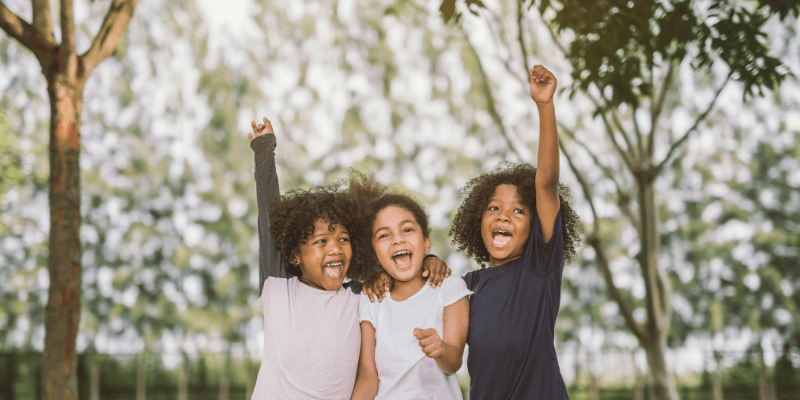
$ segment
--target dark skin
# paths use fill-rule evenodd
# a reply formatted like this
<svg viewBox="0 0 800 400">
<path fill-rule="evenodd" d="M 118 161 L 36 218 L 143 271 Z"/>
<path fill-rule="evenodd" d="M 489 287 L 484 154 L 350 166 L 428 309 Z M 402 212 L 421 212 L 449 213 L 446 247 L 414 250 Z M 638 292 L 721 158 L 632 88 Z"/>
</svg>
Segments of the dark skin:
<svg viewBox="0 0 800 400">
<path fill-rule="evenodd" d="M 450 276 L 451 272 L 444 261 L 432 256 L 425 259 L 423 263 L 423 271 L 422 276 L 428 278 L 427 283 L 433 287 L 440 286 L 445 278 Z M 393 281 L 391 277 L 383 271 L 376 280 L 365 283 L 362 289 L 364 293 L 369 296 L 370 301 L 374 301 L 376 295 L 381 302 L 389 290 Z M 262 124 L 258 124 L 254 121 L 251 121 L 252 133 L 248 132 L 247 134 L 250 141 L 259 136 L 269 134 L 274 134 L 274 130 L 270 121 L 265 116 Z"/>
</svg>

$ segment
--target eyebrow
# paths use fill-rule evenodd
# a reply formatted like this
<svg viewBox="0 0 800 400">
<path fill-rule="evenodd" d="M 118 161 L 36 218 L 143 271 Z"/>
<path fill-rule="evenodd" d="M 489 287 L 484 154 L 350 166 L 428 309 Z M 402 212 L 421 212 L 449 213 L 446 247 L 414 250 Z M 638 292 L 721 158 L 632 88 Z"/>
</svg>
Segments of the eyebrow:
<svg viewBox="0 0 800 400">
<path fill-rule="evenodd" d="M 411 223 L 413 224 L 416 222 L 410 219 L 406 219 L 408 220 L 401 221 L 398 225 L 402 225 L 407 223 Z M 383 230 L 387 230 L 389 229 L 388 226 L 384 226 L 375 230 L 375 234 Z"/>
<path fill-rule="evenodd" d="M 314 239 L 318 237 L 323 236 L 335 233 L 326 230 L 325 232 L 316 233 L 309 236 L 309 239 Z M 349 235 L 349 232 L 345 229 L 341 229 L 340 232 L 341 233 Z"/>
<path fill-rule="evenodd" d="M 500 199 L 496 198 L 490 198 L 488 203 L 487 205 L 492 203 L 493 202 L 502 202 Z M 518 200 L 515 200 L 516 205 L 527 208 L 527 207 L 525 204 Z"/>
</svg>

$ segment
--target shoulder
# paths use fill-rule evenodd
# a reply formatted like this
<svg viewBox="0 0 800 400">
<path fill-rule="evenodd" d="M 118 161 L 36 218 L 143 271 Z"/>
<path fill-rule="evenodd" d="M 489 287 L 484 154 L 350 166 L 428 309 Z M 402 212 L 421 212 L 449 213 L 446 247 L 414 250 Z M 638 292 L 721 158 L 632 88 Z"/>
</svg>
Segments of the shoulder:
<svg viewBox="0 0 800 400">
<path fill-rule="evenodd" d="M 271 291 L 277 289 L 286 288 L 292 285 L 297 283 L 297 278 L 294 277 L 290 278 L 268 277 L 264 283 L 264 292 Z"/>
<path fill-rule="evenodd" d="M 464 297 L 474 293 L 468 289 L 467 284 L 464 279 L 456 276 L 452 276 L 444 279 L 441 287 L 440 293 L 444 306 L 446 307 L 454 303 Z"/>
<path fill-rule="evenodd" d="M 445 278 L 442 283 L 442 289 L 466 289 L 467 285 L 465 281 L 466 277 L 462 278 L 457 276 L 451 276 Z M 476 271 L 469 272 L 467 275 L 471 274 Z"/>
<path fill-rule="evenodd" d="M 463 276 L 463 280 L 465 284 L 468 289 L 473 289 L 478 280 L 479 274 L 481 270 L 475 270 L 469 272 Z"/>
<path fill-rule="evenodd" d="M 373 327 L 376 325 L 376 320 L 375 316 L 378 315 L 377 311 L 382 303 L 377 301 L 371 303 L 367 295 L 362 294 L 358 296 L 358 316 L 359 322 L 366 321 L 372 323 Z"/>
</svg>

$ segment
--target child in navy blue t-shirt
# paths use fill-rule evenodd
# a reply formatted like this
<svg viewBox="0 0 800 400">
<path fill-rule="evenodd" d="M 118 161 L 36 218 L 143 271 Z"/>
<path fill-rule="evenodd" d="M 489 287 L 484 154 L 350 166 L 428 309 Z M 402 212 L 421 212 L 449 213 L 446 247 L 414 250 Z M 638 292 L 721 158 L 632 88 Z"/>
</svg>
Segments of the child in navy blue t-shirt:
<svg viewBox="0 0 800 400">
<path fill-rule="evenodd" d="M 537 105 L 540 121 L 540 137 L 538 155 L 538 170 L 529 164 L 505 165 L 472 179 L 462 190 L 464 200 L 455 217 L 450 233 L 456 247 L 483 265 L 489 263 L 490 268 L 470 272 L 464 278 L 469 289 L 474 292 L 470 300 L 470 317 L 468 339 L 469 352 L 467 365 L 471 379 L 470 399 L 568 399 L 554 348 L 554 326 L 559 307 L 563 266 L 574 254 L 580 239 L 580 221 L 568 202 L 569 190 L 559 182 L 559 153 L 553 96 L 556 88 L 556 77 L 548 70 L 538 64 L 529 71 L 531 96 Z"/>
</svg>

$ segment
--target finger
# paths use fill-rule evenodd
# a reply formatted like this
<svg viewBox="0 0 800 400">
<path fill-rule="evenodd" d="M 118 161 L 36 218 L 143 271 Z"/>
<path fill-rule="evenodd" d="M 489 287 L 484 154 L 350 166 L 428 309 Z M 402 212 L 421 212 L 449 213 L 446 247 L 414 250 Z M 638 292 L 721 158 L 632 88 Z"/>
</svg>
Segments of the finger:
<svg viewBox="0 0 800 400">
<path fill-rule="evenodd" d="M 432 272 L 431 275 L 430 279 L 428 279 L 428 284 L 429 282 L 430 286 L 435 288 L 440 281 L 441 281 L 441 277 L 440 273 L 436 272 Z"/>
<path fill-rule="evenodd" d="M 364 290 L 364 294 L 367 295 L 370 301 L 370 302 L 374 302 L 374 296 L 372 290 L 369 288 L 365 288 Z"/>
<path fill-rule="evenodd" d="M 448 268 L 446 268 L 445 277 L 449 277 L 451 274 L 451 270 L 448 266 Z"/>
<path fill-rule="evenodd" d="M 384 297 L 387 290 L 387 288 L 381 284 L 377 284 L 373 289 L 376 296 L 380 299 Z"/>
<path fill-rule="evenodd" d="M 419 340 L 419 346 L 425 348 L 434 345 L 439 342 L 439 337 L 430 336 L 428 337 L 423 337 L 423 338 Z"/>
<path fill-rule="evenodd" d="M 249 132 L 248 131 L 247 135 L 250 141 L 254 140 L 253 134 Z"/>
<path fill-rule="evenodd" d="M 415 328 L 413 332 L 414 335 L 419 341 L 420 337 L 421 329 L 417 328 Z"/>
<path fill-rule="evenodd" d="M 423 352 L 425 353 L 427 357 L 431 358 L 435 358 L 440 357 L 443 353 L 442 349 L 434 346 L 429 346 L 431 347 L 423 348 Z"/>
<path fill-rule="evenodd" d="M 274 131 L 270 121 L 265 117 L 263 118 L 264 124 L 264 128 L 265 126 L 266 133 L 274 134 Z"/>
<path fill-rule="evenodd" d="M 422 272 L 422 277 L 428 277 L 430 275 L 428 270 L 426 270 Z"/>
<path fill-rule="evenodd" d="M 435 334 L 437 334 L 436 333 L 435 329 L 431 328 L 427 328 L 429 329 L 420 329 L 420 334 L 422 339 L 423 338 L 429 337 Z"/>
</svg>

